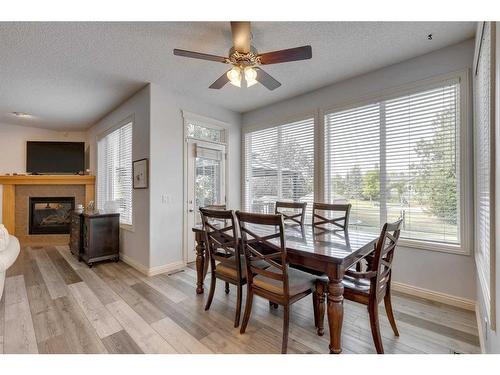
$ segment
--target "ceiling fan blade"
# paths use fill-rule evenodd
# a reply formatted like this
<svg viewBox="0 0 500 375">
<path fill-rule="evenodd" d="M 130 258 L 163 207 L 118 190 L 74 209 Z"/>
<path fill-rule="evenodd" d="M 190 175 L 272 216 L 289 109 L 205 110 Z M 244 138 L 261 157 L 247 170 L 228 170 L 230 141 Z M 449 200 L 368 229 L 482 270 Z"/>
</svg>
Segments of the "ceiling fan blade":
<svg viewBox="0 0 500 375">
<path fill-rule="evenodd" d="M 251 40 L 251 29 L 250 22 L 245 22 L 239 21 L 235 22 L 231 22 L 231 27 L 233 43 L 235 50 L 241 53 L 246 53 L 250 52 Z"/>
<path fill-rule="evenodd" d="M 260 57 L 261 64 L 265 65 L 268 64 L 274 64 L 294 61 L 310 59 L 312 56 L 312 49 L 310 45 L 303 46 L 289 49 L 275 51 L 261 54 Z"/>
<path fill-rule="evenodd" d="M 268 89 L 272 91 L 273 90 L 281 86 L 281 83 L 275 79 L 270 75 L 266 72 L 260 68 L 256 67 L 255 69 L 257 73 L 257 75 L 256 80 L 259 82 Z"/>
<path fill-rule="evenodd" d="M 191 58 L 206 60 L 218 62 L 227 63 L 226 59 L 225 57 L 208 54 L 197 52 L 178 49 L 174 49 L 173 53 L 177 56 L 181 56 Z"/>
<path fill-rule="evenodd" d="M 227 72 L 225 72 L 222 76 L 217 79 L 211 86 L 208 87 L 211 89 L 221 89 L 223 86 L 229 82 L 229 80 L 227 76 Z"/>
</svg>

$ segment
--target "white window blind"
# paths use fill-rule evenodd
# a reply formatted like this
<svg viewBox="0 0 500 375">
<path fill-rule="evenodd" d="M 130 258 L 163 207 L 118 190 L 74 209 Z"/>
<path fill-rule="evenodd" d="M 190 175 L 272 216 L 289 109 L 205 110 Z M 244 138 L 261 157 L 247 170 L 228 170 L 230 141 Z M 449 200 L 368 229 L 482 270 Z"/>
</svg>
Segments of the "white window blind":
<svg viewBox="0 0 500 375">
<path fill-rule="evenodd" d="M 224 154 L 223 151 L 196 145 L 195 176 L 195 180 L 196 211 L 198 214 L 198 208 L 213 205 L 220 204 L 225 201 L 222 191 L 222 170 Z"/>
<path fill-rule="evenodd" d="M 129 122 L 98 140 L 98 174 L 97 205 L 98 209 L 102 210 L 115 203 L 119 208 L 121 224 L 133 225 L 132 214 L 133 204 L 132 197 L 132 122 Z"/>
<path fill-rule="evenodd" d="M 451 81 L 437 87 L 364 106 L 325 115 L 325 187 L 326 199 L 331 202 L 350 202 L 352 206 L 351 223 L 367 230 L 378 231 L 383 223 L 403 218 L 402 238 L 455 245 L 460 243 L 459 226 L 460 222 L 459 159 L 458 160 L 460 127 L 459 82 Z"/>
<path fill-rule="evenodd" d="M 274 213 L 275 201 L 307 202 L 307 212 L 310 217 L 314 196 L 314 117 L 303 120 L 274 127 L 248 132 L 244 137 L 245 173 L 244 207 L 247 211 L 265 213 Z"/>
<path fill-rule="evenodd" d="M 325 189 L 327 200 L 331 203 L 352 203 L 350 223 L 362 225 L 366 229 L 378 231 L 380 226 L 380 146 L 380 109 L 378 104 L 374 104 L 329 114 L 325 118 L 325 180 L 326 184 Z"/>
<path fill-rule="evenodd" d="M 491 283 L 490 262 L 493 245 L 492 240 L 494 228 L 493 220 L 494 210 L 492 203 L 492 197 L 494 177 L 494 169 L 492 169 L 491 159 L 495 157 L 491 147 L 494 140 L 494 125 L 492 113 L 493 109 L 491 104 L 492 94 L 492 76 L 491 67 L 492 63 L 491 48 L 491 22 L 485 22 L 481 37 L 475 77 L 475 124 L 474 128 L 475 158 L 475 180 L 476 202 L 475 208 L 476 214 L 476 248 L 475 255 L 479 281 L 490 320 L 495 315 L 491 315 Z"/>
</svg>

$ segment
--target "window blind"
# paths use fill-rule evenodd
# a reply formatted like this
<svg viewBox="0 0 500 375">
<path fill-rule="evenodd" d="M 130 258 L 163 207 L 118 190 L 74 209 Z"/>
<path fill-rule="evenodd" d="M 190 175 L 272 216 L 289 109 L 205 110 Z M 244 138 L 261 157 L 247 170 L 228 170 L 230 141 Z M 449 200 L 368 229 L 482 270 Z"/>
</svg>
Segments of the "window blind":
<svg viewBox="0 0 500 375">
<path fill-rule="evenodd" d="M 362 225 L 365 230 L 370 229 L 376 232 L 380 226 L 379 204 L 380 200 L 380 129 L 380 109 L 378 103 L 335 113 L 325 116 L 325 164 L 326 200 L 331 203 L 352 203 L 350 221 L 351 225 Z"/>
<path fill-rule="evenodd" d="M 133 207 L 132 196 L 132 121 L 115 130 L 98 140 L 98 172 L 97 205 L 98 209 L 103 210 L 111 207 L 116 204 L 119 209 L 121 224 L 133 225 L 132 214 Z"/>
<path fill-rule="evenodd" d="M 434 88 L 364 106 L 325 115 L 325 187 L 326 199 L 331 202 L 350 202 L 352 206 L 351 223 L 367 230 L 378 231 L 383 223 L 403 218 L 402 238 L 444 243 L 457 245 L 460 241 L 459 228 L 460 219 L 459 164 L 457 157 L 459 141 L 459 82 L 450 82 Z"/>
<path fill-rule="evenodd" d="M 494 212 L 492 208 L 492 185 L 493 181 L 491 159 L 495 157 L 490 146 L 493 142 L 491 96 L 492 85 L 491 68 L 491 22 L 485 22 L 480 47 L 475 78 L 475 131 L 474 135 L 475 151 L 475 179 L 476 201 L 475 209 L 476 213 L 476 250 L 475 254 L 479 280 L 488 314 L 490 314 L 490 254 L 492 246 L 491 240 L 492 232 L 492 216 Z"/>
<path fill-rule="evenodd" d="M 314 117 L 261 130 L 248 132 L 244 138 L 245 168 L 245 175 L 244 206 L 246 211 L 265 213 L 274 213 L 275 201 L 307 202 L 307 216 L 311 215 L 312 205 L 314 198 Z"/>
</svg>

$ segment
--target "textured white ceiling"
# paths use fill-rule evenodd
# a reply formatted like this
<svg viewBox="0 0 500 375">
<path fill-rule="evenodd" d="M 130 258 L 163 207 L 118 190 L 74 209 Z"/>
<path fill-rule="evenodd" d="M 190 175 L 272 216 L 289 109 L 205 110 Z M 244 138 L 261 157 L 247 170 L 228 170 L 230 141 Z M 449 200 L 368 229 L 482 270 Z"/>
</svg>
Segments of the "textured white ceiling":
<svg viewBox="0 0 500 375">
<path fill-rule="evenodd" d="M 148 82 L 153 82 L 185 95 L 239 112 L 244 112 L 278 101 L 357 75 L 450 45 L 472 37 L 475 30 L 475 22 L 252 22 L 253 43 L 260 52 L 288 48 L 308 44 L 312 45 L 313 55 L 312 60 L 267 66 L 265 70 L 281 82 L 283 86 L 272 92 L 259 85 L 246 89 L 239 89 L 229 85 L 220 90 L 212 90 L 207 87 L 227 69 L 227 65 L 172 56 L 173 47 L 221 55 L 226 55 L 231 45 L 230 27 L 228 22 L 93 23 L 14 23 L 2 22 L 0 28 L 0 122 L 68 130 L 86 128 Z M 19 119 L 7 114 L 13 111 L 26 112 L 35 115 L 34 119 Z M 428 33 L 433 33 L 433 41 L 426 40 Z"/>
</svg>

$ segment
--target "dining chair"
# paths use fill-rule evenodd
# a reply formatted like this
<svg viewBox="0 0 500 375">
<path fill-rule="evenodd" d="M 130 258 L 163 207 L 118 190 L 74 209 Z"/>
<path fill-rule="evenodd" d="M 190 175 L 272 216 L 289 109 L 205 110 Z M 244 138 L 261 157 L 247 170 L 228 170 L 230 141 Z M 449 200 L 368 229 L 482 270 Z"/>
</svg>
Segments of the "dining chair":
<svg viewBox="0 0 500 375">
<path fill-rule="evenodd" d="M 284 224 L 299 225 L 303 229 L 305 218 L 305 214 L 307 202 L 281 202 L 277 201 L 275 205 L 275 214 L 283 214 Z"/>
<path fill-rule="evenodd" d="M 392 223 L 387 223 L 384 225 L 374 250 L 370 257 L 366 271 L 355 271 L 350 269 L 346 271 L 343 281 L 345 299 L 360 303 L 368 306 L 369 317 L 373 340 L 378 354 L 384 354 L 383 344 L 381 339 L 379 323 L 378 305 L 383 299 L 387 316 L 395 336 L 399 336 L 392 308 L 391 295 L 391 287 L 392 265 L 394 254 L 400 235 L 402 219 Z"/>
<path fill-rule="evenodd" d="M 351 204 L 334 204 L 313 202 L 313 213 L 312 224 L 313 232 L 317 232 L 317 230 L 321 230 L 321 233 L 330 232 L 348 229 Z M 328 217 L 327 212 L 332 212 L 335 217 Z"/>
<path fill-rule="evenodd" d="M 211 210 L 226 210 L 226 204 L 213 204 L 211 205 L 207 205 L 203 207 L 203 208 Z M 209 262 L 207 260 L 205 263 L 204 261 L 203 274 L 203 278 L 205 278 L 208 271 Z M 225 289 L 227 295 L 229 292 L 229 283 L 225 283 Z M 210 255 L 207 250 L 206 259 L 209 259 Z"/>
<path fill-rule="evenodd" d="M 211 281 L 209 295 L 205 306 L 205 310 L 209 310 L 214 296 L 217 279 L 224 280 L 226 293 L 229 293 L 229 284 L 236 285 L 237 291 L 236 312 L 235 314 L 234 327 L 238 327 L 240 318 L 242 299 L 242 287 L 246 282 L 246 271 L 243 264 L 244 259 L 241 254 L 234 214 L 232 210 L 227 210 L 200 208 L 205 237 L 206 248 L 208 249 L 211 269 Z"/>
<path fill-rule="evenodd" d="M 203 207 L 203 208 L 213 210 L 226 210 L 226 204 L 211 204 L 213 205 L 208 205 Z"/>
<path fill-rule="evenodd" d="M 247 273 L 247 296 L 242 324 L 239 330 L 242 335 L 245 331 L 250 318 L 254 294 L 284 307 L 283 335 L 282 340 L 282 354 L 287 352 L 290 311 L 290 305 L 311 293 L 315 293 L 316 276 L 290 268 L 287 256 L 283 217 L 279 214 L 262 214 L 248 213 L 237 211 L 236 215 L 238 220 Z M 313 302 L 314 316 L 318 316 L 316 311 L 317 305 Z"/>
</svg>

